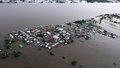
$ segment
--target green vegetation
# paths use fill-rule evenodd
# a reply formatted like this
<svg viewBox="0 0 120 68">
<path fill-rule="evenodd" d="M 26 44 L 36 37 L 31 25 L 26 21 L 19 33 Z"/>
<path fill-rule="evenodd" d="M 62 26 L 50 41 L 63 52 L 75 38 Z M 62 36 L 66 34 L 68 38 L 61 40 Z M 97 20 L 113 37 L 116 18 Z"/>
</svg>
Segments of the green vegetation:
<svg viewBox="0 0 120 68">
<path fill-rule="evenodd" d="M 9 44 L 4 46 L 6 50 L 7 49 L 11 49 L 11 45 Z"/>
<path fill-rule="evenodd" d="M 13 57 L 17 58 L 21 56 L 23 54 L 19 51 L 13 51 L 9 50 L 11 51 L 7 50 L 5 52 L 5 50 L 1 52 L 0 55 L 0 59 L 5 59 L 9 57 Z"/>
<path fill-rule="evenodd" d="M 87 21 L 83 20 L 79 20 L 77 21 L 72 22 L 78 24 L 82 25 Z"/>
<path fill-rule="evenodd" d="M 5 49 L 11 49 L 12 47 L 12 43 L 13 45 L 16 41 L 16 40 L 9 37 L 9 34 L 4 38 L 5 46 L 4 45 Z"/>
<path fill-rule="evenodd" d="M 21 52 L 19 51 L 14 51 L 13 54 L 14 58 L 15 56 L 16 58 L 21 56 Z"/>
<path fill-rule="evenodd" d="M 5 59 L 9 57 L 9 54 L 6 50 L 4 53 L 3 51 L 0 55 L 0 59 Z"/>
<path fill-rule="evenodd" d="M 9 37 L 9 33 L 4 39 L 5 45 L 4 44 L 4 49 L 2 49 L 2 51 L 0 53 L 0 59 L 5 59 L 9 57 L 13 57 L 11 56 L 16 57 L 20 57 L 22 53 L 20 51 L 16 51 L 17 48 L 21 48 L 26 44 L 21 41 L 17 41 L 17 39 Z"/>
</svg>

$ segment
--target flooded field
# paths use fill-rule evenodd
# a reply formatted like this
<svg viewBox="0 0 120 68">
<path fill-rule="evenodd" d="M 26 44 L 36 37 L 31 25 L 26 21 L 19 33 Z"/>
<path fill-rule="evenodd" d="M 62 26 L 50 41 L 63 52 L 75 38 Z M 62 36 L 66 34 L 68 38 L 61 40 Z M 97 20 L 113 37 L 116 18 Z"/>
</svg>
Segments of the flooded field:
<svg viewBox="0 0 120 68">
<path fill-rule="evenodd" d="M 3 68 L 9 68 L 7 67 L 14 68 L 26 68 L 24 67 L 33 68 L 76 68 L 80 68 L 82 63 L 83 67 L 84 68 L 120 68 L 120 44 L 120 39 L 114 39 L 97 34 L 98 35 L 94 35 L 92 39 L 86 41 L 78 39 L 75 39 L 75 43 L 65 46 L 61 46 L 52 50 L 51 51 L 55 53 L 55 56 L 50 56 L 48 52 L 49 52 L 49 50 L 43 49 L 41 51 L 37 51 L 39 50 L 33 46 L 29 46 L 19 50 L 23 53 L 23 57 L 15 59 L 13 58 L 6 59 L 4 60 L 0 60 L 0 66 Z M 85 19 L 93 17 L 101 14 L 112 13 L 119 13 L 120 11 L 120 4 L 99 4 L 95 3 L 97 4 L 1 4 L 0 7 L 0 38 L 1 42 L 0 46 L 2 46 L 3 37 L 8 33 L 15 30 L 17 31 L 18 30 L 26 28 L 24 27 L 28 27 L 30 28 L 39 25 L 58 24 L 62 24 L 68 22 L 70 22 L 81 19 Z M 77 60 L 78 64 L 75 66 L 71 66 L 70 63 L 73 60 Z M 67 58 L 63 59 L 62 60 L 62 56 L 64 56 Z"/>
</svg>

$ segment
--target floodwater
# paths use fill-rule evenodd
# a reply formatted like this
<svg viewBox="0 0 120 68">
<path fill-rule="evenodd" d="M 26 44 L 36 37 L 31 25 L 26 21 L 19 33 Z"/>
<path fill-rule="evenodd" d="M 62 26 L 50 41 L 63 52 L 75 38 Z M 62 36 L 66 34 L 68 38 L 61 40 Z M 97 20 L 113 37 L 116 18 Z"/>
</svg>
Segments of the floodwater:
<svg viewBox="0 0 120 68">
<path fill-rule="evenodd" d="M 70 66 L 70 62 L 73 60 L 77 60 L 78 61 L 78 65 L 74 67 L 75 68 L 80 68 L 79 66 L 80 64 L 84 64 L 84 67 L 82 68 L 120 68 L 120 45 L 119 47 L 120 41 L 119 43 L 120 40 L 118 39 L 115 40 L 110 38 L 99 35 L 95 35 L 93 39 L 86 41 L 82 42 L 78 42 L 81 40 L 76 40 L 76 42 L 70 45 L 66 46 L 61 46 L 52 50 L 55 54 L 57 56 L 52 57 L 45 51 L 43 50 L 39 52 L 35 47 L 30 46 L 21 50 L 24 55 L 25 55 L 23 59 L 22 58 L 15 60 L 17 59 L 8 59 L 1 61 L 0 59 L 0 66 L 3 68 L 9 68 L 7 67 L 14 68 L 23 68 L 23 66 L 27 66 L 30 68 L 73 68 L 71 65 Z M 90 18 L 101 14 L 112 13 L 119 13 L 120 11 L 120 4 L 100 4 L 97 3 L 93 4 L 0 4 L 0 42 L 2 42 L 4 36 L 8 33 L 15 30 L 16 31 L 22 29 L 26 28 L 24 27 L 28 27 L 30 28 L 39 25 L 58 24 L 62 24 L 67 22 L 71 22 L 77 20 Z M 67 58 L 64 60 L 60 58 L 64 55 Z M 118 65 L 113 65 L 113 63 L 114 62 Z"/>
<path fill-rule="evenodd" d="M 36 3 L 38 4 L 0 4 L 0 38 L 1 40 L 3 36 L 8 33 L 15 30 L 19 30 L 24 28 L 27 27 L 33 27 L 39 25 L 57 24 L 61 24 L 67 22 L 71 22 L 77 20 L 89 18 L 102 14 L 109 13 L 119 13 L 120 11 L 120 4 L 112 4 L 114 3 L 108 4 L 97 4 L 99 3 L 91 4 L 42 4 Z"/>
</svg>

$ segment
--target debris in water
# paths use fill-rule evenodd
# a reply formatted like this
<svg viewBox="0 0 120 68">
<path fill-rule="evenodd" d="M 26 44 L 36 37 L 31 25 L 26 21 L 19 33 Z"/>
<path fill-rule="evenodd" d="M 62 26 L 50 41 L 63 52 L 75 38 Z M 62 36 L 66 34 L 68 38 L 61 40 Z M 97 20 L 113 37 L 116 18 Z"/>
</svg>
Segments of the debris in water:
<svg viewBox="0 0 120 68">
<path fill-rule="evenodd" d="M 65 59 L 65 56 L 62 56 L 62 59 Z"/>
</svg>

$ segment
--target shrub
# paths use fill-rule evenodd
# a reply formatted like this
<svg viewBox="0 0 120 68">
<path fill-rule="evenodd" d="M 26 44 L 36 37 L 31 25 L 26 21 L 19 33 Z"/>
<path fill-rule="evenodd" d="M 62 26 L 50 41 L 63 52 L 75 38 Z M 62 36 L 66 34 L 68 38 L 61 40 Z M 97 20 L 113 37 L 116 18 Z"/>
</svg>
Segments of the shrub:
<svg viewBox="0 0 120 68">
<path fill-rule="evenodd" d="M 4 52 L 0 55 L 0 59 L 6 59 L 8 56 L 9 58 L 9 56 L 8 52 Z"/>
</svg>

